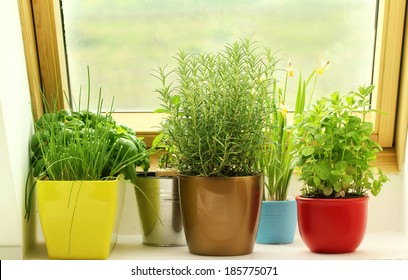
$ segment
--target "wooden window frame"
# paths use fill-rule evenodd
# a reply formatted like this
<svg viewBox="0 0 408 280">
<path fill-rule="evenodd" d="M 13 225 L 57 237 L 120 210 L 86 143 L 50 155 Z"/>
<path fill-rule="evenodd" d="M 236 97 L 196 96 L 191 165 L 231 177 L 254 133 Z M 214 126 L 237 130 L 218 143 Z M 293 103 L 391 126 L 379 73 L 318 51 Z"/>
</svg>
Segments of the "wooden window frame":
<svg viewBox="0 0 408 280">
<path fill-rule="evenodd" d="M 399 173 L 403 165 L 405 153 L 408 121 L 408 98 L 406 93 L 408 89 L 408 41 L 405 0 L 380 0 L 378 22 L 376 46 L 376 53 L 373 79 L 376 86 L 376 97 L 373 101 L 377 109 L 387 114 L 375 114 L 375 130 L 373 137 L 385 150 L 379 154 L 376 165 L 380 167 L 387 173 Z M 69 92 L 66 57 L 63 36 L 60 4 L 59 0 L 48 1 L 34 0 L 19 0 L 19 4 L 25 51 L 34 118 L 38 118 L 44 111 L 41 92 L 44 92 L 47 102 L 52 104 L 56 99 L 58 108 L 65 107 L 63 92 Z M 131 126 L 137 131 L 139 136 L 143 136 L 148 144 L 158 133 L 157 128 L 163 116 L 159 114 L 134 112 L 136 113 L 115 113 L 115 119 L 119 122 Z"/>
</svg>

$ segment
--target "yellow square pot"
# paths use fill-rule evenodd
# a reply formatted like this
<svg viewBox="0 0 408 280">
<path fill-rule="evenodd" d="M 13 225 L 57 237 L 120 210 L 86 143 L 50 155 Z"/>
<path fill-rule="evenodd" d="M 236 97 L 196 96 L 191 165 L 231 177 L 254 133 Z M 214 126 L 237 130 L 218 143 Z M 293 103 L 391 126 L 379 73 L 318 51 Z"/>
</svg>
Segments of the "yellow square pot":
<svg viewBox="0 0 408 280">
<path fill-rule="evenodd" d="M 40 221 L 44 236 L 48 253 L 48 257 L 52 259 L 105 259 L 109 257 L 110 252 L 116 243 L 119 224 L 123 206 L 125 186 L 125 181 L 119 179 L 110 181 L 37 181 L 38 206 Z"/>
</svg>

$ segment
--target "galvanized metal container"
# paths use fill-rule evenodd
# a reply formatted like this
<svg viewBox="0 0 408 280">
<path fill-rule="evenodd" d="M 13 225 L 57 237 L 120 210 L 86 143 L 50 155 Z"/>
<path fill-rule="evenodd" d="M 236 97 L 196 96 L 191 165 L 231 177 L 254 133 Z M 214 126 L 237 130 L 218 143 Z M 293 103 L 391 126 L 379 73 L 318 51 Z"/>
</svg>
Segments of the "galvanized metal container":
<svg viewBox="0 0 408 280">
<path fill-rule="evenodd" d="M 186 245 L 185 237 L 183 229 L 179 199 L 178 181 L 178 177 L 156 177 L 154 172 L 150 172 L 146 175 L 141 173 L 137 175 L 137 185 L 139 189 L 135 190 L 138 207 L 142 229 L 142 239 L 144 245 L 155 246 L 181 246 Z"/>
</svg>

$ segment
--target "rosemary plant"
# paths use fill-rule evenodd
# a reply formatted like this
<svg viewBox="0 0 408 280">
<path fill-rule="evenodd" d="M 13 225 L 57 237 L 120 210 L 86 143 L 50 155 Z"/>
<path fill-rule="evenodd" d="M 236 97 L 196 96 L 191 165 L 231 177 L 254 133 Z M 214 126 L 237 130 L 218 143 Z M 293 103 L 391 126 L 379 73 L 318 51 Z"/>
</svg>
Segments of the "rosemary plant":
<svg viewBox="0 0 408 280">
<path fill-rule="evenodd" d="M 259 162 L 265 142 L 265 125 L 270 113 L 275 66 L 277 61 L 273 53 L 268 49 L 259 49 L 256 44 L 248 40 L 244 39 L 227 45 L 220 52 L 195 54 L 182 50 L 176 55 L 177 67 L 167 73 L 165 68 L 159 67 L 155 75 L 161 82 L 161 87 L 156 90 L 160 95 L 162 103 L 161 107 L 158 111 L 168 114 L 166 121 L 162 123 L 163 132 L 172 142 L 173 151 L 177 159 L 177 169 L 184 175 L 202 176 L 206 177 L 215 176 L 247 176 L 260 173 Z M 172 74 L 178 78 L 174 82 L 170 81 Z"/>
</svg>

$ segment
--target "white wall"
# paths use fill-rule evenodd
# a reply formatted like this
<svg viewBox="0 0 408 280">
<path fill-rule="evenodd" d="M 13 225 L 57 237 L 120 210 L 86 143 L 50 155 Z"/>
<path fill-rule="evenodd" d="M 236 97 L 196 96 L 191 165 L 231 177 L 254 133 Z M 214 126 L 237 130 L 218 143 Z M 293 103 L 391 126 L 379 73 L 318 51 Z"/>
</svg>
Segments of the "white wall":
<svg viewBox="0 0 408 280">
<path fill-rule="evenodd" d="M 403 232 L 407 234 L 408 234 L 408 164 L 406 163 L 408 158 L 408 141 L 406 147 L 405 153 L 406 151 L 405 159 L 403 175 L 402 174 L 403 180 L 402 178 L 403 184 L 403 207 L 402 211 L 403 213 L 402 219 L 403 227 Z"/>
<path fill-rule="evenodd" d="M 0 185 L 0 259 L 21 258 L 23 254 L 23 203 L 25 179 L 28 171 L 28 144 L 29 138 L 32 133 L 32 121 L 29 92 L 24 53 L 18 8 L 18 1 L 0 1 L 0 113 L 0 177 L 2 181 Z"/>
</svg>

